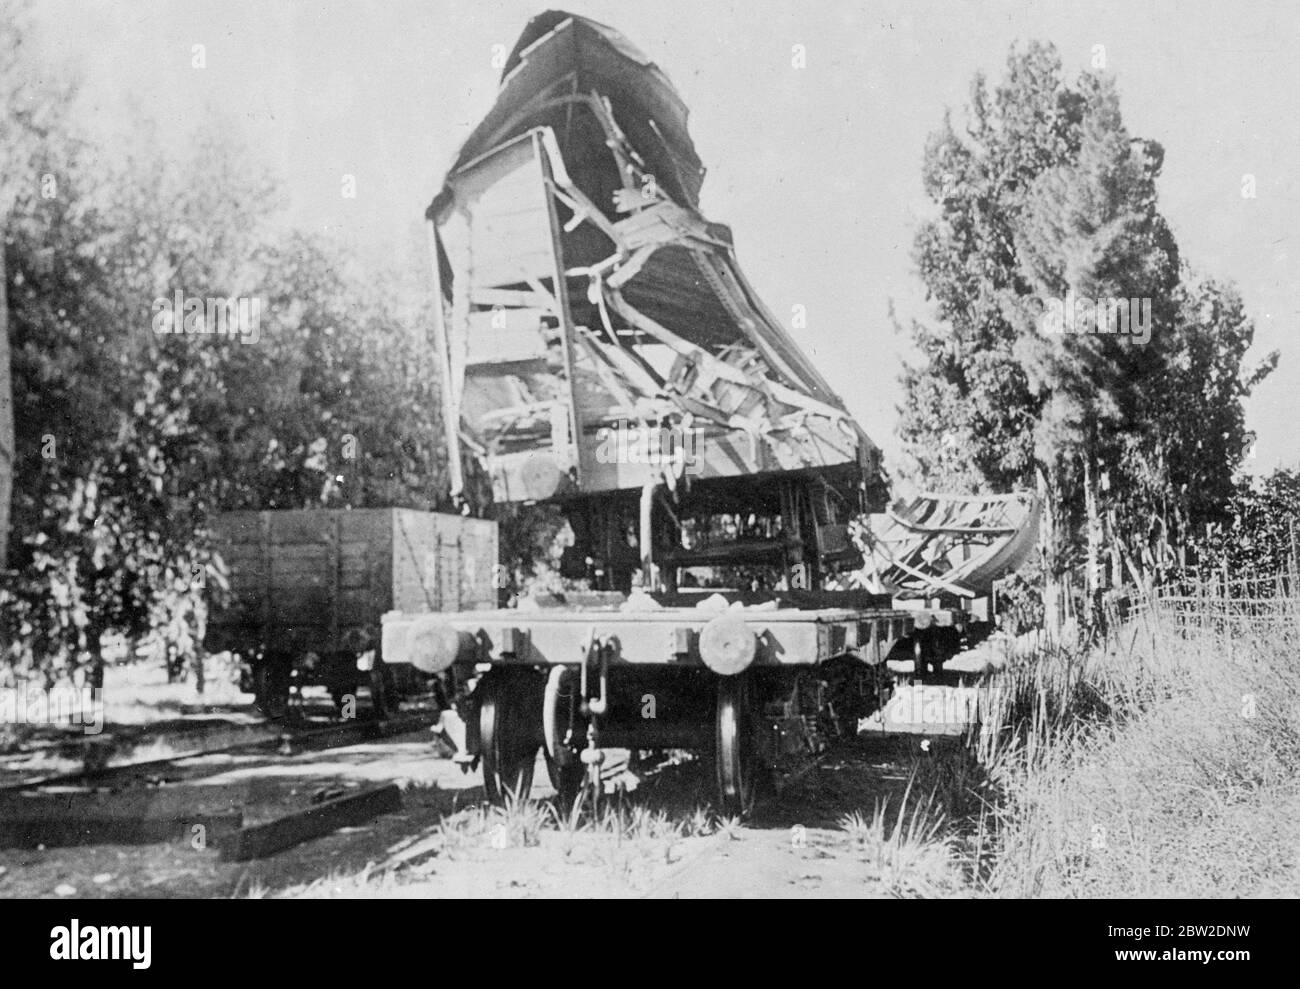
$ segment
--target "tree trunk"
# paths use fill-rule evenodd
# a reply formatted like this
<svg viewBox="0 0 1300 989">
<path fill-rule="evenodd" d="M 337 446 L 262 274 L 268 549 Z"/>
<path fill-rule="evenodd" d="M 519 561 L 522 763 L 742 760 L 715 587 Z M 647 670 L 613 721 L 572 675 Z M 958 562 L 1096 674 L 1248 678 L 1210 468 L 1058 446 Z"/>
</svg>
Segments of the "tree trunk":
<svg viewBox="0 0 1300 989">
<path fill-rule="evenodd" d="M 10 511 L 14 470 L 14 451 L 15 447 L 9 339 L 7 293 L 7 274 L 5 264 L 5 234 L 7 227 L 4 217 L 0 215 L 0 571 L 7 570 L 10 520 Z"/>
<path fill-rule="evenodd" d="M 1062 607 L 1063 599 L 1057 545 L 1057 528 L 1058 510 L 1056 472 L 1054 466 L 1045 468 L 1040 465 L 1036 470 L 1037 494 L 1042 506 L 1042 511 L 1039 535 L 1039 549 L 1043 581 L 1044 630 L 1050 642 L 1060 642 L 1063 621 Z"/>
<path fill-rule="evenodd" d="M 1120 530 L 1113 498 L 1109 498 L 1103 519 L 1110 563 L 1110 573 L 1108 587 L 1117 591 L 1125 585 L 1124 569 L 1125 556 L 1132 556 Z M 1101 474 L 1101 490 L 1108 495 L 1111 487 L 1109 469 Z"/>
<path fill-rule="evenodd" d="M 1095 467 L 1091 454 L 1087 454 L 1082 458 L 1084 494 L 1086 518 L 1086 582 L 1085 591 L 1090 610 L 1094 611 L 1099 607 L 1102 585 L 1102 550 L 1103 536 L 1101 516 L 1098 505 L 1098 486 Z"/>
</svg>

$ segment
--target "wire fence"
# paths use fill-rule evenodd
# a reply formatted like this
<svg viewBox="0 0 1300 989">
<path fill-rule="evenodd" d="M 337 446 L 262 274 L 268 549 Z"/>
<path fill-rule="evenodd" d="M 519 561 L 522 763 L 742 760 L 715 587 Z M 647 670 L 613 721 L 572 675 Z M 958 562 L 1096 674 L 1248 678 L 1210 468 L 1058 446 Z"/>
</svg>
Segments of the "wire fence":
<svg viewBox="0 0 1300 989">
<path fill-rule="evenodd" d="M 1169 631 L 1238 639 L 1279 633 L 1300 635 L 1300 575 L 1293 571 L 1264 576 L 1257 575 L 1237 577 L 1223 570 L 1200 570 L 1188 568 L 1167 579 L 1159 585 L 1135 595 L 1129 610 L 1132 615 L 1148 615 Z"/>
</svg>

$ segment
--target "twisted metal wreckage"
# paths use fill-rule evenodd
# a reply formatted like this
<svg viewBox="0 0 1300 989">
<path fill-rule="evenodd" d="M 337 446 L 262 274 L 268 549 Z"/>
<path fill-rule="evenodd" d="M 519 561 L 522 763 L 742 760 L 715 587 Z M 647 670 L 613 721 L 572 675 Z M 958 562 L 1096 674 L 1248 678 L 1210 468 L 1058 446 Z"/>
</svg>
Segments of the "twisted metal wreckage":
<svg viewBox="0 0 1300 989">
<path fill-rule="evenodd" d="M 857 574 L 857 582 L 873 593 L 886 594 L 898 601 L 950 597 L 968 600 L 988 594 L 995 580 L 1019 568 L 1035 548 L 1042 505 L 1034 494 L 1023 492 L 1004 495 L 966 496 L 927 493 L 897 501 L 889 510 L 852 523 L 855 541 L 864 549 L 865 565 Z"/>
<path fill-rule="evenodd" d="M 878 450 L 751 287 L 737 263 L 730 231 L 697 211 L 704 171 L 687 130 L 687 108 L 662 72 L 617 32 L 581 18 L 553 11 L 532 20 L 508 58 L 496 104 L 466 142 L 429 211 L 438 285 L 447 304 L 437 330 L 451 413 L 446 419 L 454 496 L 465 490 L 462 446 L 484 461 L 496 502 L 565 500 L 584 556 L 609 557 L 601 539 L 619 541 L 629 527 L 637 537 L 654 498 L 680 521 L 699 501 L 683 504 L 678 482 L 707 493 L 714 510 L 785 516 L 785 539 L 750 540 L 745 549 L 692 551 L 654 521 L 639 563 L 666 569 L 730 557 L 816 566 L 805 542 L 849 557 L 846 521 L 884 493 Z M 630 437 L 631 456 L 600 455 L 614 429 Z M 643 505 L 625 522 L 611 518 L 630 507 L 617 492 L 642 492 Z M 610 560 L 609 586 L 626 586 L 628 575 Z"/>
<path fill-rule="evenodd" d="M 574 794 L 588 773 L 596 779 L 603 747 L 696 749 L 712 755 L 722 805 L 744 813 L 768 773 L 846 733 L 883 701 L 885 657 L 900 647 L 915 651 L 919 669 L 940 660 L 966 619 L 957 582 L 983 581 L 1024 549 L 1010 525 L 990 526 L 993 539 L 1016 543 L 1008 552 L 944 538 L 943 553 L 891 546 L 888 530 L 859 540 L 883 567 L 872 590 L 826 591 L 826 575 L 863 565 L 849 523 L 886 505 L 888 494 L 878 449 L 744 278 L 727 227 L 708 221 L 697 209 L 704 170 L 687 131 L 687 108 L 664 74 L 615 30 L 559 11 L 531 20 L 507 60 L 495 104 L 461 149 L 428 213 L 439 298 L 436 321 L 453 496 L 465 498 L 476 478 L 488 478 L 495 502 L 556 501 L 573 527 L 574 541 L 560 568 L 599 592 L 542 607 L 384 616 L 383 659 L 455 678 L 467 732 L 458 745 L 465 763 L 481 762 L 489 796 L 528 790 L 539 748 L 560 794 Z M 938 546 L 926 525 L 980 528 L 980 519 L 919 505 L 896 519 L 907 537 Z M 748 566 L 776 574 L 763 592 L 692 587 L 692 570 L 731 573 Z M 928 560 L 939 580 L 912 587 L 913 596 L 953 598 L 942 607 L 901 608 L 888 597 Z M 645 696 L 656 698 L 656 717 L 644 718 Z M 983 564 L 964 567 L 976 550 Z"/>
</svg>

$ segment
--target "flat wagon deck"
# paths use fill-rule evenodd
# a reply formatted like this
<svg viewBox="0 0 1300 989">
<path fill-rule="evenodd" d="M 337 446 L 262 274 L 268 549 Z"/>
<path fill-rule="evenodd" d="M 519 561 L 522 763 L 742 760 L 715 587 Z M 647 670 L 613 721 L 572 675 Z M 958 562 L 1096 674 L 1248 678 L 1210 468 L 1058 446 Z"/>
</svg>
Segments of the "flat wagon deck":
<svg viewBox="0 0 1300 989">
<path fill-rule="evenodd" d="M 727 608 L 715 612 L 690 607 L 624 611 L 586 607 L 581 609 L 503 610 L 432 614 L 404 622 L 395 617 L 386 624 L 385 652 L 391 661 L 413 662 L 436 673 L 456 662 L 496 662 L 543 666 L 577 664 L 599 646 L 610 663 L 703 666 L 728 675 L 747 667 L 811 665 L 846 655 L 875 666 L 919 626 L 952 625 L 953 613 L 882 608 L 868 609 Z M 737 640 L 745 646 L 735 658 Z M 412 650 L 424 650 L 412 659 Z"/>
<path fill-rule="evenodd" d="M 848 735 L 885 700 L 885 658 L 904 644 L 920 648 L 961 622 L 961 612 L 904 610 L 887 607 L 783 607 L 776 601 L 746 607 L 717 597 L 697 607 L 660 607 L 647 595 L 616 607 L 559 607 L 384 617 L 384 655 L 430 673 L 445 673 L 459 685 L 466 731 L 464 758 L 481 763 L 489 796 L 499 799 L 528 792 L 538 748 L 543 749 L 551 781 L 564 799 L 574 798 L 587 778 L 597 780 L 603 748 L 688 749 L 704 753 L 715 761 L 720 803 L 733 813 L 746 814 L 760 791 L 783 769 L 821 751 L 835 738 Z"/>
</svg>

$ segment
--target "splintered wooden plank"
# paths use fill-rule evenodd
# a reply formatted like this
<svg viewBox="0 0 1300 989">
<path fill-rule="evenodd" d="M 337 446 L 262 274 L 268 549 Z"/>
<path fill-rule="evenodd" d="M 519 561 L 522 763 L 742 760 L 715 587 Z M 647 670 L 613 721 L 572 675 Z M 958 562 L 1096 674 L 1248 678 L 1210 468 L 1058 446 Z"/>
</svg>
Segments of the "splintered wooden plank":
<svg viewBox="0 0 1300 989">
<path fill-rule="evenodd" d="M 554 300 L 549 294 L 538 292 L 534 290 L 500 289 L 478 287 L 471 290 L 470 297 L 471 304 L 483 306 L 498 306 L 510 309 L 531 310 L 539 313 L 554 314 Z"/>
<path fill-rule="evenodd" d="M 396 783 L 338 797 L 265 823 L 244 828 L 224 838 L 220 843 L 222 859 L 229 861 L 244 861 L 264 857 L 309 840 L 323 836 L 343 827 L 358 825 L 382 814 L 395 812 L 401 808 L 401 789 Z"/>
</svg>

